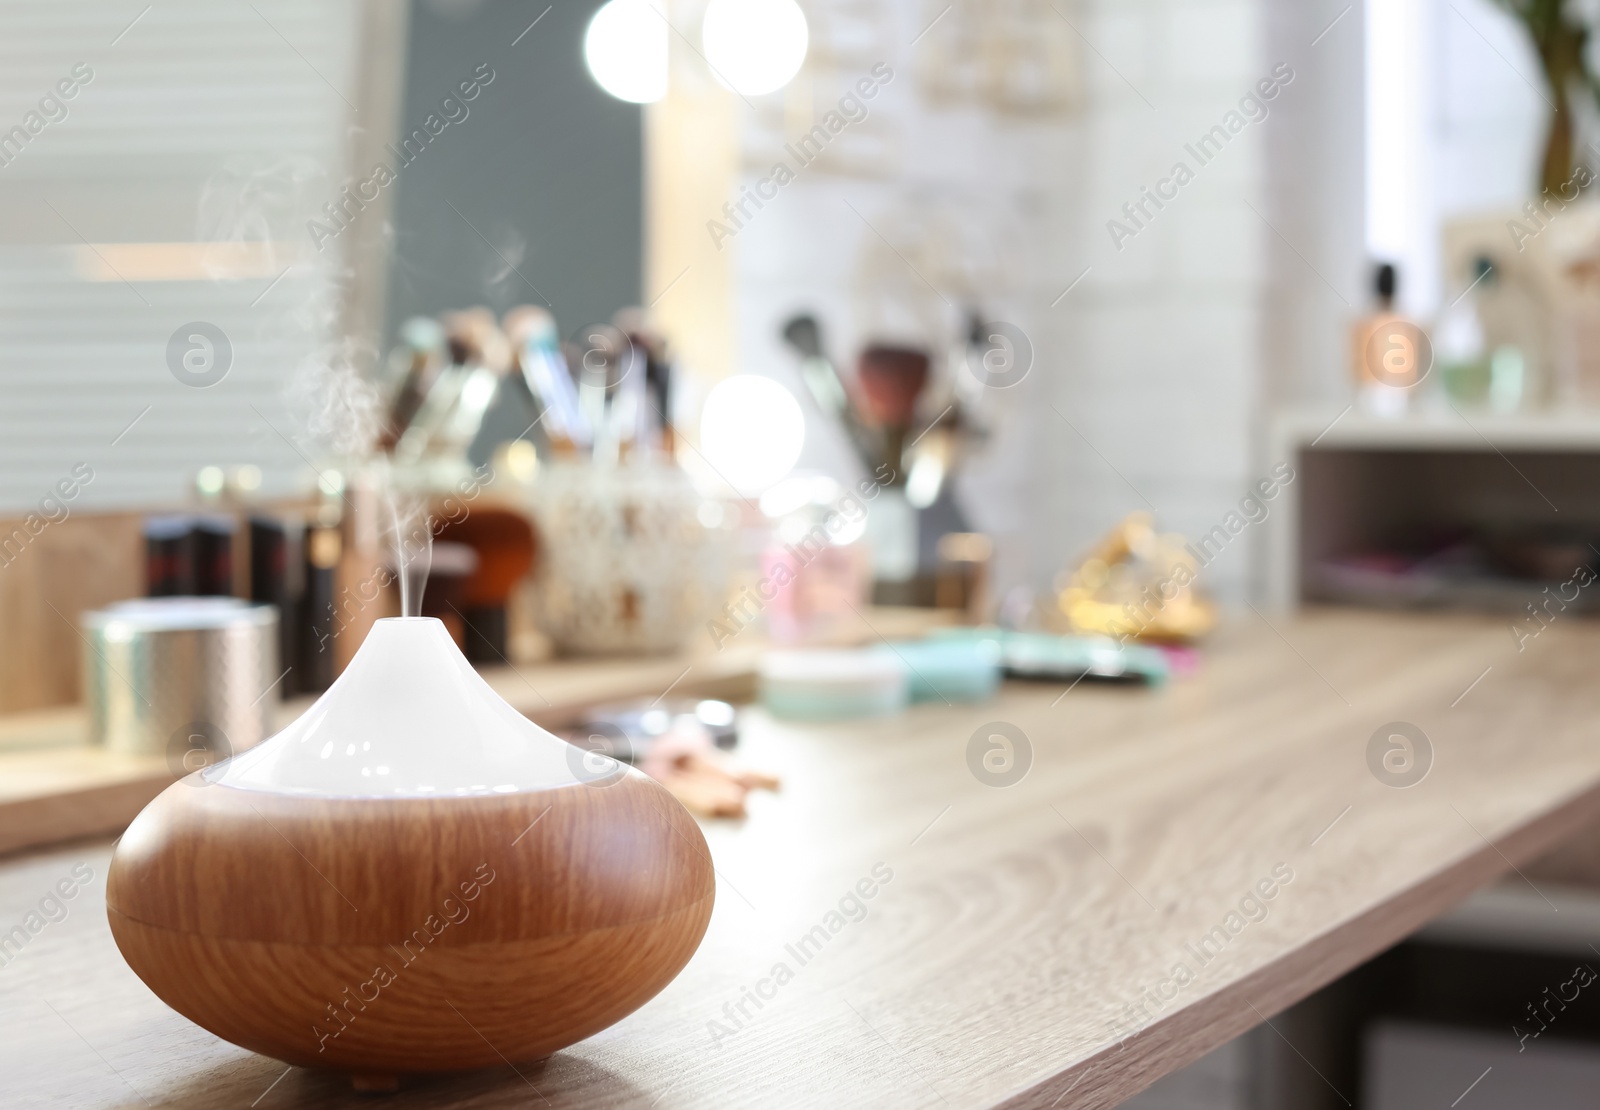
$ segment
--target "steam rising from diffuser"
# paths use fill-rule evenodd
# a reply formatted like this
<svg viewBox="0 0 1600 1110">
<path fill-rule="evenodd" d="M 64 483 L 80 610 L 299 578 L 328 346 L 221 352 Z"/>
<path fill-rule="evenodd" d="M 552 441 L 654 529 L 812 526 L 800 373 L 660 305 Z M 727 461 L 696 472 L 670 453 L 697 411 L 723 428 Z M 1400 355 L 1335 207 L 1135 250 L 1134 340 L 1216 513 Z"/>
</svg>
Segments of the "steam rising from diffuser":
<svg viewBox="0 0 1600 1110">
<path fill-rule="evenodd" d="M 326 174 L 308 157 L 288 157 L 269 161 L 252 158 L 234 158 L 205 182 L 198 203 L 195 242 L 199 247 L 198 263 L 205 277 L 218 282 L 265 274 L 270 277 L 299 260 L 305 243 L 298 232 L 314 191 L 327 191 Z"/>
<path fill-rule="evenodd" d="M 420 617 L 425 586 L 431 570 L 434 521 L 428 514 L 426 497 L 403 491 L 377 446 L 386 420 L 386 404 L 375 377 L 380 355 L 372 341 L 342 334 L 349 322 L 340 316 L 341 288 L 354 277 L 345 259 L 346 240 L 322 256 L 301 250 L 306 221 L 338 187 L 308 159 L 267 160 L 239 158 L 210 177 L 203 191 L 196 227 L 196 240 L 225 248 L 207 274 L 217 282 L 237 279 L 223 264 L 243 252 L 272 263 L 278 276 L 251 317 L 267 333 L 309 340 L 284 389 L 283 401 L 292 419 L 288 425 L 262 414 L 272 433 L 282 436 L 316 472 L 323 494 L 340 499 L 355 534 L 355 546 L 376 558 L 379 583 L 390 573 L 397 580 L 403 617 Z M 502 259 L 514 266 L 522 244 L 503 243 Z"/>
<path fill-rule="evenodd" d="M 380 458 L 376 448 L 385 413 L 378 388 L 360 368 L 373 362 L 373 354 L 367 345 L 347 339 L 333 343 L 303 362 L 290 385 L 290 401 L 306 428 L 327 453 L 359 468 Z M 420 617 L 422 600 L 432 563 L 433 520 L 428 516 L 424 499 L 402 492 L 392 471 L 386 464 L 376 471 L 380 486 L 374 491 L 387 508 L 388 522 L 370 521 L 373 534 L 388 529 L 387 543 L 401 598 L 401 616 Z"/>
<path fill-rule="evenodd" d="M 377 363 L 376 351 L 365 341 L 349 337 L 328 341 L 305 357 L 291 378 L 287 393 L 290 408 L 322 451 L 333 457 L 351 461 L 364 461 L 376 458 L 376 446 L 384 420 L 384 403 L 378 387 L 361 368 Z M 335 327 L 335 320 L 324 321 L 324 326 Z"/>
<path fill-rule="evenodd" d="M 408 504 L 402 513 L 402 498 L 390 481 L 387 493 L 393 531 L 392 542 L 395 574 L 397 578 L 401 597 L 401 616 L 416 617 L 421 616 L 421 604 L 432 562 L 432 522 L 418 506 Z"/>
</svg>

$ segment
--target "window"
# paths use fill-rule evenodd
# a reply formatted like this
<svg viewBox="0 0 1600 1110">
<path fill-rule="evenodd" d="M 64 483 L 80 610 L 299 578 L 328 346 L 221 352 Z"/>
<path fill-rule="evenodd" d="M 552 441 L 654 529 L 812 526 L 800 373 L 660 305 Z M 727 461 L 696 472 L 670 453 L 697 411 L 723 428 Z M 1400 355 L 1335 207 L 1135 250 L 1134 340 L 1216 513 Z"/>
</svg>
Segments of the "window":
<svg viewBox="0 0 1600 1110">
<path fill-rule="evenodd" d="M 311 453 L 285 390 L 296 370 L 334 350 L 349 244 L 338 239 L 317 251 L 305 226 L 343 183 L 351 138 L 365 123 L 357 105 L 363 8 L 356 0 L 260 0 L 250 3 L 0 0 L 0 513 L 25 512 L 81 462 L 94 472 L 78 503 L 101 508 L 178 502 L 204 464 L 260 466 L 268 489 L 288 490 Z M 187 382 L 169 367 L 169 349 L 179 365 L 188 351 Z M 208 376 L 206 345 L 195 334 L 215 336 Z M 226 362 L 220 382 L 199 386 Z"/>
</svg>

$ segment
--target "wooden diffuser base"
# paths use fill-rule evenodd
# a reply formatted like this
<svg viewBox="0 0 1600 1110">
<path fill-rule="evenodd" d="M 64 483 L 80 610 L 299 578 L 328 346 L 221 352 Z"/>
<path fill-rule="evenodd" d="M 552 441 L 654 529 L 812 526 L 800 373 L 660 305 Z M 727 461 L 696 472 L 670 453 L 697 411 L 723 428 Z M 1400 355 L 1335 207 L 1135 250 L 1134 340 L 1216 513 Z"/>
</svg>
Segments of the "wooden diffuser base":
<svg viewBox="0 0 1600 1110">
<path fill-rule="evenodd" d="M 342 677 L 293 726 L 255 748 L 170 786 L 134 820 L 116 848 L 106 885 L 112 935 L 131 968 L 171 1007 L 227 1041 L 293 1064 L 348 1070 L 362 1089 L 392 1088 L 398 1075 L 470 1069 L 540 1059 L 615 1022 L 659 992 L 691 958 L 708 925 L 714 898 L 714 874 L 704 838 L 694 820 L 663 787 L 634 769 L 575 749 L 521 717 L 473 672 L 436 619 L 379 620 Z"/>
<path fill-rule="evenodd" d="M 660 786 L 634 770 L 618 771 L 613 780 L 534 793 L 470 799 L 333 800 L 264 794 L 221 786 L 174 785 L 141 814 L 120 843 L 108 882 L 107 901 L 112 934 L 130 966 L 168 1005 L 225 1040 L 293 1064 L 380 1075 L 461 1070 L 538 1059 L 601 1030 L 641 1005 L 670 981 L 695 951 L 711 914 L 715 882 L 703 838 L 693 820 Z"/>
</svg>

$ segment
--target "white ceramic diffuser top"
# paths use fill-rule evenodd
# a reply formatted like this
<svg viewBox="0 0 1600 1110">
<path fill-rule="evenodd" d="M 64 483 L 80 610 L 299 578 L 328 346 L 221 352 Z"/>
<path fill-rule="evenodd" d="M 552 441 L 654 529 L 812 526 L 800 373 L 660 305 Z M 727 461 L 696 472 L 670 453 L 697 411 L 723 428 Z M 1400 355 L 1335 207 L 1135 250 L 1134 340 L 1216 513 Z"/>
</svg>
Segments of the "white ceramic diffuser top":
<svg viewBox="0 0 1600 1110">
<path fill-rule="evenodd" d="M 342 675 L 298 720 L 273 738 L 202 773 L 208 782 L 257 791 L 339 797 L 418 797 L 477 795 L 540 790 L 594 779 L 598 755 L 577 750 L 525 718 L 477 675 L 438 619 L 411 617 L 378 620 Z"/>
</svg>

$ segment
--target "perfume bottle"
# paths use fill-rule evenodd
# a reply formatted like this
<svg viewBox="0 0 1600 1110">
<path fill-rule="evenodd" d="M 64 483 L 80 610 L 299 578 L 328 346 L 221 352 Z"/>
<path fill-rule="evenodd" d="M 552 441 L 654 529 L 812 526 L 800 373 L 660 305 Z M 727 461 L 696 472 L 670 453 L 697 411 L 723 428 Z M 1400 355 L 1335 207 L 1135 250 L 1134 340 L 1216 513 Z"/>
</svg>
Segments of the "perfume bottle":
<svg viewBox="0 0 1600 1110">
<path fill-rule="evenodd" d="M 1486 258 L 1474 266 L 1474 284 L 1441 313 L 1434 330 L 1435 350 L 1441 384 L 1446 397 L 1452 404 L 1475 407 L 1487 404 L 1491 374 L 1490 352 L 1476 301 L 1476 284 L 1489 280 L 1492 267 Z"/>
<path fill-rule="evenodd" d="M 1475 300 L 1490 351 L 1488 406 L 1494 412 L 1509 413 L 1543 406 L 1549 393 L 1546 353 L 1548 331 L 1541 298 L 1529 285 L 1527 279 L 1486 255 L 1476 261 L 1477 272 L 1488 271 L 1483 281 L 1468 295 Z"/>
<path fill-rule="evenodd" d="M 1497 413 L 1510 413 L 1535 406 L 1544 399 L 1545 379 L 1539 303 L 1522 282 L 1505 277 L 1492 258 L 1483 254 L 1474 261 L 1469 288 L 1442 312 L 1437 329 L 1437 353 L 1441 379 L 1447 397 L 1457 405 L 1486 408 Z"/>
<path fill-rule="evenodd" d="M 1350 352 L 1352 374 L 1358 404 L 1371 414 L 1389 417 L 1403 416 L 1414 404 L 1413 393 L 1428 372 L 1426 341 L 1417 325 L 1395 310 L 1398 281 L 1397 270 L 1391 263 L 1381 263 L 1374 271 L 1374 310 L 1352 324 Z"/>
</svg>

